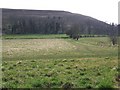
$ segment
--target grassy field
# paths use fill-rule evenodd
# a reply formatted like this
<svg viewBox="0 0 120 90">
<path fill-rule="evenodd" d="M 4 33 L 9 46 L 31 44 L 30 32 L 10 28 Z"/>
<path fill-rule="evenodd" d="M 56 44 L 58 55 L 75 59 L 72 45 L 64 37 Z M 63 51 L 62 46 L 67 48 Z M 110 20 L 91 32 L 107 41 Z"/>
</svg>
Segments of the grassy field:
<svg viewBox="0 0 120 90">
<path fill-rule="evenodd" d="M 71 88 L 69 87 L 78 88 L 116 88 L 118 87 L 118 83 L 116 80 L 116 78 L 118 70 L 118 56 L 117 45 L 113 46 L 111 44 L 108 38 L 106 37 L 82 38 L 77 41 L 78 40 L 68 39 L 70 38 L 64 39 L 65 35 L 45 35 L 39 36 L 41 35 L 34 36 L 30 35 L 26 36 L 25 35 L 21 36 L 20 35 L 16 36 L 17 35 L 11 36 L 13 35 L 9 36 L 3 36 L 3 42 L 2 59 L 3 57 L 2 64 L 2 68 L 3 78 L 2 76 L 3 83 L 3 87 L 14 88 L 32 88 L 36 87 L 43 88 Z M 8 37 L 10 38 L 5 38 Z"/>
</svg>

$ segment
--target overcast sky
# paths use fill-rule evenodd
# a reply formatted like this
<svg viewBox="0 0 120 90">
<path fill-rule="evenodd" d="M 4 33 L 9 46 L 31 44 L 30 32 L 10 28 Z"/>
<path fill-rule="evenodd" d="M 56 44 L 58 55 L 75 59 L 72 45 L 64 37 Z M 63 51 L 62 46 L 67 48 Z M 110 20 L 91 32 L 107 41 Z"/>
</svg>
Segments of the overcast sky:
<svg viewBox="0 0 120 90">
<path fill-rule="evenodd" d="M 118 23 L 118 3 L 120 0 L 0 0 L 0 8 L 5 8 L 22 9 L 29 9 L 46 10 L 60 10 L 69 11 L 75 13 L 77 13 L 85 15 L 90 16 L 99 20 L 109 23 L 114 22 L 114 23 Z"/>
</svg>

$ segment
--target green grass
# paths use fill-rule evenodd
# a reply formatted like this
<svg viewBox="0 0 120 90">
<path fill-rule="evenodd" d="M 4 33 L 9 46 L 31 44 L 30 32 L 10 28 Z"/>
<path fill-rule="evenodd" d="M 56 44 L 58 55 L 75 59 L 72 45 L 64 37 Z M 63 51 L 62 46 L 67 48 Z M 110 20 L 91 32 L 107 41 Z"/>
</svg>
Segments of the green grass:
<svg viewBox="0 0 120 90">
<path fill-rule="evenodd" d="M 51 39 L 60 38 L 64 38 L 64 39 L 69 37 L 65 35 L 67 34 L 45 34 L 47 35 L 43 34 L 45 35 L 41 34 L 26 34 L 28 35 L 24 34 L 12 34 L 8 35 L 2 35 L 2 38 L 5 39 Z"/>
<path fill-rule="evenodd" d="M 3 75 L 3 87 L 14 88 L 33 88 L 35 87 L 44 88 L 48 87 L 53 88 L 88 88 L 116 88 L 118 83 L 115 80 L 117 73 L 118 58 L 117 45 L 116 46 L 112 46 L 107 37 L 97 37 L 93 38 L 82 38 L 77 41 L 78 40 L 68 39 L 57 39 L 59 38 L 49 39 L 47 38 L 43 39 L 3 39 L 3 52 L 2 50 L 3 58 L 3 63 L 2 67 Z M 50 36 L 48 35 L 49 38 L 52 37 L 58 37 L 60 36 Z"/>
</svg>

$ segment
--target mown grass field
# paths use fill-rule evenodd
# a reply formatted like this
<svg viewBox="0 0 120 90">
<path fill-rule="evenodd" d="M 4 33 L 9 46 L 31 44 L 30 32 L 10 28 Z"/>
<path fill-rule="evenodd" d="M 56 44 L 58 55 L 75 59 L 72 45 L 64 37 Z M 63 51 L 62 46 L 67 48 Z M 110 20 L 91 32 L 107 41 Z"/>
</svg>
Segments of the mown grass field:
<svg viewBox="0 0 120 90">
<path fill-rule="evenodd" d="M 8 35 L 9 39 L 4 37 L 8 37 L 7 36 L 3 36 L 2 59 L 2 68 L 3 78 L 2 76 L 3 83 L 3 87 L 12 88 L 32 88 L 36 87 L 43 88 L 70 88 L 68 87 L 77 88 L 117 88 L 118 86 L 118 81 L 117 83 L 116 78 L 118 71 L 118 51 L 117 45 L 113 46 L 111 44 L 108 37 L 81 38 L 77 41 L 78 40 L 68 39 L 70 38 L 65 39 L 65 35 L 61 36 L 57 35 L 47 35 L 49 36 L 44 35 L 40 36 L 40 35 L 36 36 L 28 35 L 30 36 L 23 35 L 25 36 L 12 36 L 12 34 L 10 38 Z M 60 38 L 58 39 L 59 36 Z"/>
</svg>

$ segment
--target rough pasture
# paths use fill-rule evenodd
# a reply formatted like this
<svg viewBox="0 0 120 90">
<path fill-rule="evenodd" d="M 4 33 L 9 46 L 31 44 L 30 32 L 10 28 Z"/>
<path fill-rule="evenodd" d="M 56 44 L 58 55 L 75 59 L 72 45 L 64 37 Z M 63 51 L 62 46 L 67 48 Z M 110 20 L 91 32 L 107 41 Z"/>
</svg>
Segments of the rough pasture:
<svg viewBox="0 0 120 90">
<path fill-rule="evenodd" d="M 118 74 L 118 69 L 117 65 L 118 65 L 117 57 L 118 53 L 117 50 L 117 46 L 111 46 L 111 45 L 108 38 L 106 37 L 98 37 L 96 38 L 80 38 L 78 41 L 70 39 L 39 39 L 3 39 L 3 52 L 2 50 L 3 57 L 2 64 L 3 78 L 2 76 L 3 82 L 3 87 L 16 88 L 26 88 L 37 87 L 44 88 L 48 87 L 53 88 L 72 88 L 70 87 L 77 88 L 75 87 L 84 88 L 116 88 L 118 83 L 116 80 L 117 72 Z"/>
</svg>

